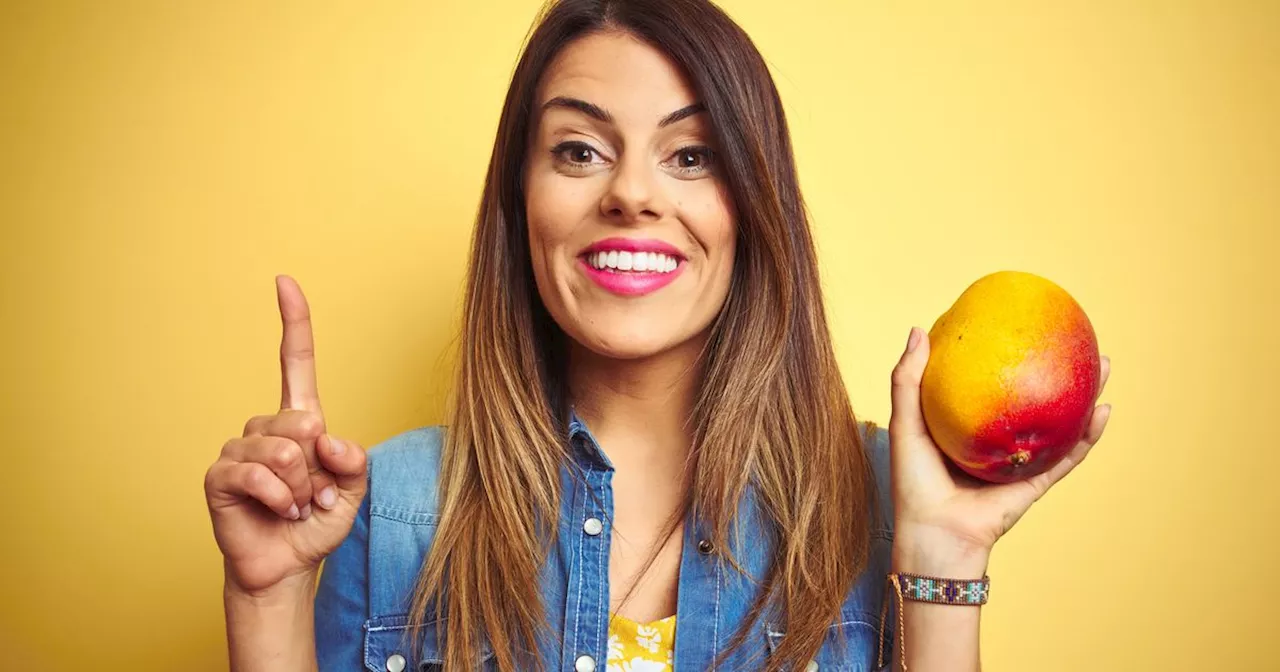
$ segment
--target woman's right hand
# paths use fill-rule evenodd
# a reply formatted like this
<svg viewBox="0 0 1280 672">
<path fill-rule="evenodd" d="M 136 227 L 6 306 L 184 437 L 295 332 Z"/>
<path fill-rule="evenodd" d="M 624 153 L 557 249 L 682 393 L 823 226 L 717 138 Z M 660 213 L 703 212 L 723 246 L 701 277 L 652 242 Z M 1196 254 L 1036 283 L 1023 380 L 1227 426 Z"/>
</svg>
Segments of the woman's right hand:
<svg viewBox="0 0 1280 672">
<path fill-rule="evenodd" d="M 359 445 L 327 435 L 317 391 L 313 340 L 308 304 L 297 283 L 286 276 L 277 277 L 278 302 L 283 325 L 281 348 L 282 390 L 281 411 L 249 419 L 242 436 L 226 442 L 219 458 L 206 473 L 205 490 L 216 539 L 224 557 L 228 588 L 257 595 L 298 576 L 312 578 L 321 561 L 347 537 L 366 491 L 366 454 Z"/>
</svg>

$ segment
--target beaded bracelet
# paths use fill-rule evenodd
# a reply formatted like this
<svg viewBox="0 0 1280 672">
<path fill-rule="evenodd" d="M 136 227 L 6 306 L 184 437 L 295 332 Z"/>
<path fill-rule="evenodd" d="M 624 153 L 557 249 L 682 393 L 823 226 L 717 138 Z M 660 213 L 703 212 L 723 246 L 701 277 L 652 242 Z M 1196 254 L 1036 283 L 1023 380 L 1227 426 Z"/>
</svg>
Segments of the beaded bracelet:
<svg viewBox="0 0 1280 672">
<path fill-rule="evenodd" d="M 908 600 L 949 605 L 980 606 L 989 602 L 990 578 L 986 576 L 979 580 L 958 580 L 902 573 L 890 573 L 887 577 L 897 599 L 898 613 L 898 636 L 900 647 L 900 664 L 902 672 L 907 672 L 903 601 Z M 882 608 L 877 669 L 884 667 L 884 629 L 887 617 L 889 601 L 885 599 Z"/>
<path fill-rule="evenodd" d="M 899 573 L 897 576 L 900 583 L 903 598 L 915 601 L 954 605 L 978 606 L 988 603 L 990 580 L 986 575 L 980 580 L 959 580 Z"/>
</svg>

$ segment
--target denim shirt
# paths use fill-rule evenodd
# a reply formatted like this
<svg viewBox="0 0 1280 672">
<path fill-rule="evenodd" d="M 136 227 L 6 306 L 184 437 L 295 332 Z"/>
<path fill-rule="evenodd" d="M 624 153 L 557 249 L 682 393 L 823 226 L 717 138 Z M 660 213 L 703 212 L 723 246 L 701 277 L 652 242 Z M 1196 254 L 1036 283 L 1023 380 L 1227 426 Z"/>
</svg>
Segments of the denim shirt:
<svg viewBox="0 0 1280 672">
<path fill-rule="evenodd" d="M 432 622 L 422 629 L 419 647 L 406 646 L 405 634 L 412 591 L 439 524 L 438 480 L 444 430 L 436 426 L 406 432 L 370 449 L 369 490 L 347 539 L 326 559 L 315 600 L 315 629 L 320 672 L 367 670 L 373 672 L 441 670 L 444 649 Z M 605 671 L 608 650 L 610 523 L 613 519 L 612 465 L 583 423 L 575 415 L 568 426 L 573 463 L 562 470 L 562 512 L 555 546 L 550 551 L 541 575 L 543 605 L 558 640 L 540 643 L 539 655 L 547 671 L 584 672 Z M 701 672 L 711 669 L 740 629 L 759 590 L 749 577 L 764 577 L 772 551 L 750 532 L 762 523 L 755 507 L 743 503 L 738 522 L 745 543 L 732 551 L 748 576 L 715 559 L 706 524 L 692 517 L 686 523 L 678 579 L 674 671 Z M 880 617 L 892 538 L 887 434 L 881 429 L 865 426 L 865 446 L 875 470 L 883 522 L 872 533 L 869 564 L 850 591 L 818 655 L 806 669 L 870 672 L 876 669 Z M 758 669 L 784 636 L 783 628 L 768 622 L 755 622 L 744 644 L 716 667 L 727 671 Z M 491 652 L 482 648 L 483 669 L 497 669 Z M 893 638 L 891 617 L 885 631 L 885 658 Z"/>
</svg>

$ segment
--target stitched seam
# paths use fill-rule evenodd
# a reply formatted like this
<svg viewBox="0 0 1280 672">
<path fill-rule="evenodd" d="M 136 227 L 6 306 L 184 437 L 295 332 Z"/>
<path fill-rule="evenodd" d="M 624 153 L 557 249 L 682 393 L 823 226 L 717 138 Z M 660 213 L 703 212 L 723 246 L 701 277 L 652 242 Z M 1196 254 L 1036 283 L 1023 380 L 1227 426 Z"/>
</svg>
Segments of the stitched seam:
<svg viewBox="0 0 1280 672">
<path fill-rule="evenodd" d="M 598 587 L 596 608 L 597 612 L 597 628 L 594 635 L 595 639 L 591 650 L 598 653 L 599 649 L 599 642 L 603 636 L 602 625 L 603 613 L 608 611 L 608 602 L 609 598 L 603 594 L 603 589 L 606 583 L 603 579 L 597 582 Z M 605 544 L 598 543 L 597 558 L 598 566 L 608 567 L 607 562 L 603 557 Z M 601 600 L 605 600 L 605 607 L 602 611 L 598 605 Z M 607 568 L 604 574 L 607 578 Z M 606 520 L 610 519 L 605 515 Z M 603 517 L 605 512 L 601 512 Z"/>
<path fill-rule="evenodd" d="M 569 654 L 576 658 L 578 646 L 578 636 L 582 604 L 582 595 L 584 576 L 583 566 L 585 562 L 585 534 L 579 534 L 579 545 L 576 571 L 578 571 L 579 579 L 578 591 L 574 611 L 574 631 L 573 648 Z M 590 474 L 593 470 L 588 463 L 582 486 L 585 506 L 586 495 Z"/>
<path fill-rule="evenodd" d="M 369 628 L 366 623 L 363 627 L 366 630 L 366 634 L 363 638 L 363 660 L 367 669 L 377 669 L 371 667 L 372 663 L 370 660 L 371 655 L 370 650 L 371 639 L 368 635 Z"/>
<path fill-rule="evenodd" d="M 876 626 L 866 621 L 860 620 L 848 620 L 830 625 L 828 629 L 836 628 L 853 625 L 861 626 L 873 629 L 876 629 Z M 782 638 L 787 633 L 777 631 L 769 627 L 766 631 L 767 636 L 771 638 Z"/>
<path fill-rule="evenodd" d="M 392 626 L 372 626 L 368 628 L 368 632 L 372 633 L 407 629 L 407 625 L 394 625 Z"/>
<path fill-rule="evenodd" d="M 719 659 L 719 639 L 718 635 L 720 620 L 721 584 L 723 577 L 723 573 L 721 565 L 717 564 L 716 569 L 716 592 L 713 627 L 713 662 Z"/>
<path fill-rule="evenodd" d="M 370 507 L 370 516 L 413 525 L 425 525 L 434 526 L 439 524 L 439 514 L 389 507 L 382 505 L 374 505 Z"/>
<path fill-rule="evenodd" d="M 835 624 L 830 627 L 840 627 L 854 625 L 863 626 L 869 628 L 876 629 L 876 626 L 867 621 L 861 620 L 850 620 Z"/>
</svg>

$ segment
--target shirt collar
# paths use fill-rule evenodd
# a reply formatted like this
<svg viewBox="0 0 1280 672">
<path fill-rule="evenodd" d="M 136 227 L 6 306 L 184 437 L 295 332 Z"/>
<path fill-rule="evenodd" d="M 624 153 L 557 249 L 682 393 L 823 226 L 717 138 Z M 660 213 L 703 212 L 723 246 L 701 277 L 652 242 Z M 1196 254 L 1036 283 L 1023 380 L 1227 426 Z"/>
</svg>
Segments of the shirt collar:
<svg viewBox="0 0 1280 672">
<path fill-rule="evenodd" d="M 605 453 L 582 419 L 576 412 L 576 408 L 571 407 L 568 431 L 570 448 L 573 458 L 583 464 L 599 470 L 613 471 L 614 467 Z"/>
</svg>

